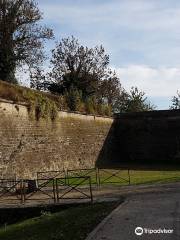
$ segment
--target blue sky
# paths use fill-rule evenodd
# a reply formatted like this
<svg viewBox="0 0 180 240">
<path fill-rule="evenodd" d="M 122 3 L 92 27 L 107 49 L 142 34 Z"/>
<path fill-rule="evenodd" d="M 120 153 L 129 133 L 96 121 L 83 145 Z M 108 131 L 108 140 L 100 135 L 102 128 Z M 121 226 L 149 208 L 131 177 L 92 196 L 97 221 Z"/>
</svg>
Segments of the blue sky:
<svg viewBox="0 0 180 240">
<path fill-rule="evenodd" d="M 43 23 L 53 28 L 55 34 L 56 40 L 72 35 L 78 38 L 81 43 L 90 47 L 100 44 L 104 46 L 107 52 L 110 56 L 110 64 L 112 68 L 116 70 L 124 87 L 129 90 L 131 86 L 136 86 L 145 91 L 147 95 L 156 106 L 160 109 L 165 109 L 169 107 L 172 96 L 176 94 L 177 89 L 180 89 L 180 0 L 52 0 L 37 0 L 40 8 L 44 15 Z M 46 46 L 47 50 L 51 49 L 55 46 L 54 41 L 50 41 Z"/>
</svg>

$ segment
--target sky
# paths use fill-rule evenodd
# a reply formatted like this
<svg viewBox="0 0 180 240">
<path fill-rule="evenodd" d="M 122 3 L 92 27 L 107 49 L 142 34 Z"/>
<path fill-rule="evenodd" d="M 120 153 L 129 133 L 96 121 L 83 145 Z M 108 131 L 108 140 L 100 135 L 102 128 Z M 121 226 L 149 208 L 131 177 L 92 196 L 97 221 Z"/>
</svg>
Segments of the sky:
<svg viewBox="0 0 180 240">
<path fill-rule="evenodd" d="M 133 85 L 144 91 L 153 104 L 157 106 L 157 109 L 168 109 L 171 104 L 171 99 L 176 94 L 178 89 L 180 90 L 180 0 L 52 0 L 37 0 L 40 9 L 43 13 L 43 18 L 42 23 L 54 29 L 55 40 L 47 43 L 46 46 L 47 51 L 55 47 L 55 41 L 59 41 L 62 37 L 67 37 L 72 35 L 79 39 L 80 43 L 89 47 L 93 47 L 102 44 L 110 56 L 110 66 L 115 69 L 120 79 L 121 84 L 126 90 L 130 90 Z"/>
</svg>

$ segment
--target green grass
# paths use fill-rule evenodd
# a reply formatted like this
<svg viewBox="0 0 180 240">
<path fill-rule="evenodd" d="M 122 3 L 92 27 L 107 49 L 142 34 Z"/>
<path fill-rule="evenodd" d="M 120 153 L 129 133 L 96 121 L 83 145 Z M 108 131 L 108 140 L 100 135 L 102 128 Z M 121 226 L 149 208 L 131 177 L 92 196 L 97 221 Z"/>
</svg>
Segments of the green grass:
<svg viewBox="0 0 180 240">
<path fill-rule="evenodd" d="M 33 218 L 23 221 L 19 223 L 0 228 L 0 239 L 5 240 L 78 240 L 85 239 L 86 237 L 100 221 L 112 211 L 119 204 L 116 202 L 110 202 L 108 203 L 96 203 L 92 205 L 87 205 L 70 208 L 54 214 L 46 213 L 38 217 Z"/>
<path fill-rule="evenodd" d="M 180 171 L 140 171 L 130 170 L 130 183 L 133 185 L 141 184 L 160 183 L 168 183 L 173 182 L 180 181 Z M 122 170 L 116 175 L 118 176 L 109 177 L 112 175 L 109 173 L 100 173 L 100 177 L 102 184 L 106 184 L 111 183 L 117 185 L 127 185 L 128 183 L 128 174 L 127 170 Z M 122 180 L 125 179 L 126 181 Z"/>
<path fill-rule="evenodd" d="M 160 183 L 164 183 L 180 181 L 180 171 L 143 171 L 131 170 L 129 171 L 130 179 L 130 183 L 133 185 L 139 184 Z M 123 185 L 127 185 L 129 180 L 128 171 L 126 170 L 120 170 L 122 171 L 114 170 L 100 170 L 99 177 L 100 175 L 100 181 L 102 185 L 106 184 Z M 81 180 L 83 179 L 69 179 L 69 183 L 73 185 L 73 183 L 78 184 L 83 181 Z M 91 181 L 92 183 L 96 183 L 96 179 L 94 173 L 91 175 Z M 87 180 L 80 185 L 87 185 L 89 181 Z M 112 176 L 112 172 L 116 174 L 116 176 Z"/>
<path fill-rule="evenodd" d="M 15 103 L 23 102 L 29 104 L 33 102 L 35 102 L 40 98 L 45 97 L 43 98 L 48 98 L 46 99 L 55 102 L 59 108 L 65 106 L 62 104 L 66 104 L 62 101 L 64 101 L 61 96 L 54 95 L 46 92 L 43 92 L 35 90 L 25 87 L 19 85 L 11 84 L 7 82 L 3 81 L 0 80 L 0 98 L 1 98 L 12 101 Z"/>
<path fill-rule="evenodd" d="M 145 184 L 162 183 L 168 183 L 180 181 L 180 171 L 143 171 L 131 170 L 129 171 L 130 177 L 130 184 L 133 185 Z M 122 171 L 114 170 L 109 170 L 107 168 L 104 172 L 104 170 L 100 170 L 99 177 L 100 175 L 100 185 L 103 186 L 107 184 L 112 185 L 124 186 L 129 184 L 129 180 L 128 171 L 126 170 L 120 170 Z M 66 180 L 62 178 L 62 179 L 58 181 L 59 186 L 60 185 L 65 184 L 65 182 L 70 184 L 72 186 L 76 185 L 83 186 L 88 186 L 89 184 L 89 179 L 85 180 L 86 179 L 79 179 L 74 177 L 74 178 Z M 90 174 L 92 184 L 96 184 L 97 183 L 95 173 L 94 171 L 92 174 Z M 51 181 L 46 185 L 48 186 L 52 186 L 52 181 Z M 116 176 L 112 176 L 112 173 L 116 173 Z"/>
<path fill-rule="evenodd" d="M 141 184 L 158 183 L 168 183 L 173 182 L 180 181 L 180 171 L 132 171 L 130 172 L 131 176 L 131 183 L 134 184 Z"/>
</svg>

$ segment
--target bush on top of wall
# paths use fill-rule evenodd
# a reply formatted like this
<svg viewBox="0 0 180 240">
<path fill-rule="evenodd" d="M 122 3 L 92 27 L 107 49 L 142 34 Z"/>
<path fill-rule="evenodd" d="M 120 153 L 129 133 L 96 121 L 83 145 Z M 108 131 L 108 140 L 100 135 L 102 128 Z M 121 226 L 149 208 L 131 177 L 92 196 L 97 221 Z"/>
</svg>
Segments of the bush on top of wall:
<svg viewBox="0 0 180 240">
<path fill-rule="evenodd" d="M 30 112 L 35 112 L 35 116 L 37 120 L 42 117 L 43 118 L 49 117 L 53 120 L 56 117 L 58 110 L 70 111 L 69 100 L 68 102 L 67 96 L 59 96 L 51 94 L 47 92 L 43 92 L 24 87 L 17 85 L 12 84 L 2 81 L 0 81 L 0 98 L 7 100 L 13 101 L 15 103 L 22 103 L 27 104 L 28 108 Z M 89 114 L 95 114 L 109 116 L 111 115 L 111 111 L 108 108 L 108 106 L 103 105 L 91 109 L 89 106 L 86 106 L 86 103 L 81 103 L 83 104 L 77 106 L 76 111 Z M 83 105 L 84 107 L 81 106 Z"/>
</svg>

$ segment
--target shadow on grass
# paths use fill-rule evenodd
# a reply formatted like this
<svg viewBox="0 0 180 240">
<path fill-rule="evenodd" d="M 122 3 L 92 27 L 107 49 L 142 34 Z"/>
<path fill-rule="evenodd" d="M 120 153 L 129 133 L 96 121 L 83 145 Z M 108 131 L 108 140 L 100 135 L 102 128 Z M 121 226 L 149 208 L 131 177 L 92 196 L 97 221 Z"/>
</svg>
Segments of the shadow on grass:
<svg viewBox="0 0 180 240">
<path fill-rule="evenodd" d="M 0 227 L 0 239 L 7 240 L 69 240 L 81 240 L 85 239 L 88 234 L 95 228 L 97 224 L 103 220 L 113 209 L 117 207 L 121 203 L 116 201 L 117 202 L 109 202 L 81 205 L 63 210 L 59 212 L 53 213 L 48 212 L 38 217 L 36 217 L 5 227 Z"/>
</svg>

